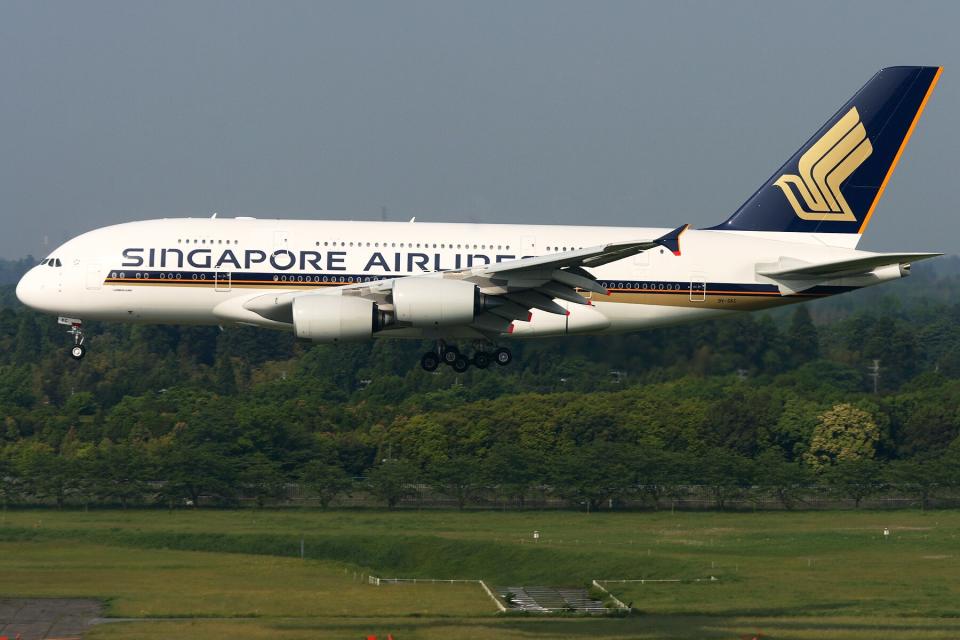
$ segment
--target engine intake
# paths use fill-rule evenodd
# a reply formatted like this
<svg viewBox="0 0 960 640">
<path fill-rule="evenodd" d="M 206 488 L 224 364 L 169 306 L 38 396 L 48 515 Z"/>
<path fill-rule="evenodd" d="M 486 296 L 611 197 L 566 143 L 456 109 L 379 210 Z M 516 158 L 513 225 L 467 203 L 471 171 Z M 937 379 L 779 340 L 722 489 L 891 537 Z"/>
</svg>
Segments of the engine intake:
<svg viewBox="0 0 960 640">
<path fill-rule="evenodd" d="M 393 302 L 397 321 L 409 323 L 415 327 L 431 327 L 470 324 L 480 309 L 480 294 L 477 286 L 467 281 L 439 278 L 408 277 L 396 280 L 393 284 Z"/>
<path fill-rule="evenodd" d="M 382 314 L 373 301 L 357 297 L 338 295 L 307 295 L 294 298 L 292 305 L 293 324 L 295 335 L 299 338 L 322 342 L 357 341 L 369 339 L 374 331 L 378 331 L 382 324 Z"/>
</svg>

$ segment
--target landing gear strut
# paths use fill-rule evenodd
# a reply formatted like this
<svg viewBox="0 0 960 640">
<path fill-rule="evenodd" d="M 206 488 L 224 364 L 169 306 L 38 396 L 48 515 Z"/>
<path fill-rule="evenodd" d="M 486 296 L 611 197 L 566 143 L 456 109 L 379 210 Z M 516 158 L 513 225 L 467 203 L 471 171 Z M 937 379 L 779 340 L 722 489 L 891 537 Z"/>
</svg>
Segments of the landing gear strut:
<svg viewBox="0 0 960 640">
<path fill-rule="evenodd" d="M 68 324 L 71 328 L 66 332 L 73 337 L 73 345 L 70 350 L 70 356 L 75 360 L 79 361 L 85 356 L 86 350 L 84 344 L 84 333 L 82 328 L 82 324 L 79 320 L 59 318 L 62 324 Z"/>
<path fill-rule="evenodd" d="M 494 362 L 501 366 L 509 364 L 512 360 L 512 352 L 506 348 L 498 348 L 491 351 L 492 345 L 481 341 L 476 342 L 472 356 L 468 357 L 462 353 L 455 345 L 448 345 L 442 341 L 438 341 L 436 349 L 423 354 L 420 362 L 421 366 L 425 371 L 432 372 L 436 370 L 441 363 L 450 366 L 458 373 L 462 373 L 468 370 L 471 364 L 479 369 L 486 369 Z"/>
</svg>

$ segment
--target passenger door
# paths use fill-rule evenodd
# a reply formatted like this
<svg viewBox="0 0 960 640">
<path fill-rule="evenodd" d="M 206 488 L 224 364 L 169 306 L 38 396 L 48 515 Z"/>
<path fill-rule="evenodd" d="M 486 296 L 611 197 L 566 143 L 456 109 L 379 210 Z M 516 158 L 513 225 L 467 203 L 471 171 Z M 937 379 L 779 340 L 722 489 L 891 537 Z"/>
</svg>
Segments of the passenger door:
<svg viewBox="0 0 960 640">
<path fill-rule="evenodd" d="M 706 293 L 707 287 L 705 274 L 700 273 L 694 273 L 690 275 L 689 296 L 691 302 L 704 302 L 706 298 Z"/>
<path fill-rule="evenodd" d="M 91 290 L 99 290 L 102 286 L 104 278 L 104 271 L 102 265 L 97 261 L 87 263 L 86 274 L 86 289 Z"/>
</svg>

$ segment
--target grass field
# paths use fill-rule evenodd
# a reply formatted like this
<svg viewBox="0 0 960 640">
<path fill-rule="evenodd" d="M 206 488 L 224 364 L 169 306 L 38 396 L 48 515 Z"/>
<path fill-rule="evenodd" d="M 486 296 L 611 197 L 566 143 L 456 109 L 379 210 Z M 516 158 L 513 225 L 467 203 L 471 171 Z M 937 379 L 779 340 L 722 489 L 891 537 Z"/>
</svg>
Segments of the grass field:
<svg viewBox="0 0 960 640">
<path fill-rule="evenodd" d="M 106 600 L 109 616 L 125 618 L 193 618 L 112 623 L 95 628 L 90 638 L 356 638 L 391 632 L 395 638 L 737 638 L 759 631 L 772 639 L 960 638 L 960 512 L 854 512 L 723 514 L 710 513 L 424 512 L 334 511 L 239 511 L 108 511 L 92 512 L 10 511 L 0 523 L 0 596 L 94 596 Z M 476 585 L 367 585 L 362 576 L 371 573 L 384 577 L 483 578 L 492 586 L 509 584 L 583 586 L 593 579 L 690 579 L 716 576 L 716 583 L 606 583 L 609 589 L 640 612 L 626 619 L 538 618 L 495 615 L 493 602 Z M 305 541 L 306 560 L 298 559 L 301 538 Z M 530 540 L 534 528 L 542 533 L 538 544 Z M 884 540 L 884 526 L 893 534 Z"/>
</svg>

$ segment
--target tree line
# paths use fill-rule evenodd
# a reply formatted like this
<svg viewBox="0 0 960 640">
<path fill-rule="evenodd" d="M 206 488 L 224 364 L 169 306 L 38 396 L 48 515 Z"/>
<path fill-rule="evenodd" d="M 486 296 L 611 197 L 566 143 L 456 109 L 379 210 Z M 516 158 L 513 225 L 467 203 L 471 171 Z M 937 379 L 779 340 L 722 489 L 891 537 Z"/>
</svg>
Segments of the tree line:
<svg viewBox="0 0 960 640">
<path fill-rule="evenodd" d="M 955 302 L 960 271 L 916 272 L 916 286 L 882 294 L 873 291 L 763 314 L 622 336 L 517 342 L 512 366 L 458 375 L 446 368 L 431 376 L 414 366 L 425 345 L 401 340 L 334 346 L 296 342 L 289 334 L 246 328 L 143 326 L 89 323 L 87 358 L 79 364 L 66 357 L 67 339 L 54 320 L 18 306 L 8 285 L 0 293 L 0 499 L 5 504 L 219 505 L 284 504 L 296 493 L 322 505 L 337 505 L 349 494 L 389 506 L 420 503 L 429 495 L 463 506 L 528 506 L 544 496 L 579 509 L 681 504 L 695 494 L 718 508 L 749 502 L 801 508 L 817 496 L 831 495 L 855 505 L 878 495 L 912 496 L 918 505 L 955 499 L 960 466 L 960 306 Z"/>
</svg>

